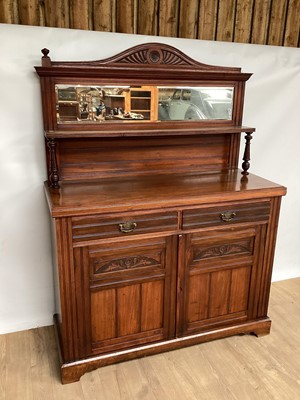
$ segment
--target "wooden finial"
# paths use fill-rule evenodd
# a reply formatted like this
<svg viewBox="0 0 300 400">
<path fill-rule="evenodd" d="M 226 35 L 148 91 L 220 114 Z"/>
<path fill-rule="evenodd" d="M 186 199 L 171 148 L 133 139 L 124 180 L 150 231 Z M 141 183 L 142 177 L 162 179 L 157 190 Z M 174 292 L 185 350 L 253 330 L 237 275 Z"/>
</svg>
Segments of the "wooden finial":
<svg viewBox="0 0 300 400">
<path fill-rule="evenodd" d="M 51 66 L 51 60 L 49 56 L 48 55 L 50 51 L 48 50 L 50 49 L 45 48 L 44 47 L 41 51 L 43 55 L 42 60 L 42 66 Z"/>
<path fill-rule="evenodd" d="M 47 57 L 50 51 L 48 50 L 50 49 L 45 48 L 44 47 L 41 51 L 44 57 Z"/>
</svg>

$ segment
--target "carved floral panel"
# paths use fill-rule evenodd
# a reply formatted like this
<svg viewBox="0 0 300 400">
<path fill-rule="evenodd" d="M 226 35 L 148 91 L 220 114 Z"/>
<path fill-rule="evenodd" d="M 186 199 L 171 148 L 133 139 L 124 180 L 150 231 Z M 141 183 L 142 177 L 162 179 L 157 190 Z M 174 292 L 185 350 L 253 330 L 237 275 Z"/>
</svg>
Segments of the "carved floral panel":
<svg viewBox="0 0 300 400">
<path fill-rule="evenodd" d="M 115 272 L 125 270 L 130 270 L 148 267 L 154 267 L 154 266 L 162 268 L 161 262 L 162 254 L 155 254 L 153 255 L 141 255 L 131 256 L 116 258 L 108 260 L 98 259 L 92 259 L 93 272 L 95 275 L 104 273 Z"/>
<path fill-rule="evenodd" d="M 253 240 L 252 238 L 246 239 L 232 243 L 216 244 L 212 246 L 201 246 L 194 248 L 193 261 L 197 261 L 203 259 L 235 255 L 243 255 L 241 254 L 250 255 L 253 253 Z"/>
</svg>

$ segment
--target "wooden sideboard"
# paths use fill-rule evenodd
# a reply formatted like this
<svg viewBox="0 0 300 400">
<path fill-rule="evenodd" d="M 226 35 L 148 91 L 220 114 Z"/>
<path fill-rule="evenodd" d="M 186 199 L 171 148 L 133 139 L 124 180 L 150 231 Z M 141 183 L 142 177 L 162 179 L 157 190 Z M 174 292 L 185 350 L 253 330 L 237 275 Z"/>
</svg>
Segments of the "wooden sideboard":
<svg viewBox="0 0 300 400">
<path fill-rule="evenodd" d="M 109 59 L 87 62 L 52 62 L 47 49 L 43 49 L 42 66 L 36 68 L 41 84 L 48 171 L 45 189 L 52 221 L 55 273 L 56 313 L 54 317 L 61 357 L 62 383 L 75 382 L 86 372 L 98 367 L 241 333 L 268 334 L 272 323 L 267 315 L 270 285 L 281 197 L 286 193 L 286 188 L 249 173 L 250 161 L 250 142 L 255 129 L 242 126 L 242 117 L 245 83 L 250 78 L 238 68 L 216 67 L 197 62 L 173 47 L 157 43 L 149 43 L 137 46 Z M 238 169 L 240 138 L 242 132 L 246 133 L 242 169 Z M 68 101 L 76 105 L 76 113 L 65 112 L 59 105 Z"/>
</svg>

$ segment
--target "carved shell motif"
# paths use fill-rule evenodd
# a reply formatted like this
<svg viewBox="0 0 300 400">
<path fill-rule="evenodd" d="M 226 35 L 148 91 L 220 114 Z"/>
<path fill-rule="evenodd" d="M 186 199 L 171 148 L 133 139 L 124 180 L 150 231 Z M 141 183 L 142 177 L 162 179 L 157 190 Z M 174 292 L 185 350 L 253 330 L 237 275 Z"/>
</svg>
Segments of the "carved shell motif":
<svg viewBox="0 0 300 400">
<path fill-rule="evenodd" d="M 123 270 L 133 269 L 157 265 L 161 265 L 159 261 L 153 258 L 145 256 L 136 256 L 132 257 L 115 259 L 108 262 L 99 266 L 99 261 L 94 262 L 94 274 L 100 273 L 113 272 Z"/>
<path fill-rule="evenodd" d="M 165 49 L 149 49 L 145 49 L 135 52 L 124 57 L 119 60 L 118 59 L 118 63 L 143 64 L 167 64 L 180 65 L 189 64 L 189 62 L 185 59 L 176 54 Z"/>
</svg>

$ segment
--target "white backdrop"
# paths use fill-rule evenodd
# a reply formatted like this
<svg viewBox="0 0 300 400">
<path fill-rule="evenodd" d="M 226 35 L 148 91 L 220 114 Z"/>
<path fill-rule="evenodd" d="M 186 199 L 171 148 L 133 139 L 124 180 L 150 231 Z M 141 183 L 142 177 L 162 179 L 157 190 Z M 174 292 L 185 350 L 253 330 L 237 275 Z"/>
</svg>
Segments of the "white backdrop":
<svg viewBox="0 0 300 400">
<path fill-rule="evenodd" d="M 210 64 L 242 67 L 243 72 L 254 72 L 253 77 L 247 82 L 244 116 L 244 124 L 258 128 L 252 141 L 252 163 L 250 171 L 288 187 L 288 196 L 283 199 L 274 267 L 273 280 L 280 280 L 300 276 L 300 191 L 298 171 L 299 167 L 300 127 L 300 49 L 230 43 L 119 34 L 0 24 L 0 118 L 1 123 L 0 156 L 0 333 L 24 329 L 51 324 L 54 305 L 51 252 L 48 215 L 43 190 L 43 182 L 46 176 L 41 104 L 39 80 L 32 66 L 40 64 L 40 49 L 47 47 L 53 60 L 89 60 L 106 58 L 137 44 L 156 41 L 173 45 L 198 61 Z"/>
</svg>

